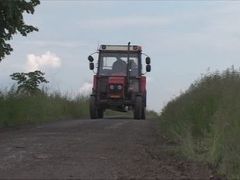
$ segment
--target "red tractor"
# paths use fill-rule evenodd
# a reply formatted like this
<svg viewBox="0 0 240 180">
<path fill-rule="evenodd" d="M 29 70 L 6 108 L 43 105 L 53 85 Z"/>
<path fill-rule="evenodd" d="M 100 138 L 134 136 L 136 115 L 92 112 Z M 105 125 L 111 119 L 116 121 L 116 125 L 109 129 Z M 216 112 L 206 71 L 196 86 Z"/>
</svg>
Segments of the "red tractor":
<svg viewBox="0 0 240 180">
<path fill-rule="evenodd" d="M 129 42 L 128 45 L 101 45 L 98 50 L 98 52 L 93 53 L 88 57 L 90 70 L 94 70 L 94 59 L 92 56 L 93 54 L 98 53 L 97 71 L 95 75 L 94 74 L 92 93 L 90 97 L 90 115 L 91 119 L 103 118 L 105 109 L 111 109 L 117 111 L 126 112 L 133 109 L 134 119 L 145 119 L 146 99 L 146 78 L 142 71 L 142 55 L 146 56 L 142 51 L 141 46 L 133 45 L 131 46 Z M 147 55 L 146 60 L 146 73 L 151 71 L 150 59 Z"/>
</svg>

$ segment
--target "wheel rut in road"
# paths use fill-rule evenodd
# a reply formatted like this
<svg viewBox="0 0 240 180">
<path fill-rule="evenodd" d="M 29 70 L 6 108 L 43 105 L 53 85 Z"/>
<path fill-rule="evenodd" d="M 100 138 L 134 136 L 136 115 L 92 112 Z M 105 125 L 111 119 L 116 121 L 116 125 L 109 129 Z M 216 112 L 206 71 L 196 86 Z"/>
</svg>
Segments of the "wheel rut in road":
<svg viewBox="0 0 240 180">
<path fill-rule="evenodd" d="M 169 143 L 161 137 L 161 133 L 158 132 L 157 122 L 152 120 L 112 119 L 101 119 L 97 120 L 71 120 L 52 123 L 30 128 L 22 128 L 18 130 L 9 130 L 0 132 L 0 178 L 19 179 L 117 179 L 209 179 L 211 173 L 207 166 L 203 164 L 183 160 L 176 155 L 175 151 L 176 145 Z"/>
</svg>

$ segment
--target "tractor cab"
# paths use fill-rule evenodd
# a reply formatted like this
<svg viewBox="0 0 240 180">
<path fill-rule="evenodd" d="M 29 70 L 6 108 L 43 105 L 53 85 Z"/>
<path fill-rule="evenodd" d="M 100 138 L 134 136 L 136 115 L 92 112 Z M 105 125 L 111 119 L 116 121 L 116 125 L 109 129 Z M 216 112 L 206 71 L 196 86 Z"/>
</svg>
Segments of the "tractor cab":
<svg viewBox="0 0 240 180">
<path fill-rule="evenodd" d="M 92 119 L 103 118 L 105 109 L 110 109 L 118 111 L 125 112 L 132 110 L 135 119 L 145 119 L 146 99 L 146 78 L 143 74 L 142 55 L 143 55 L 141 46 L 133 45 L 131 46 L 129 42 L 128 45 L 101 45 L 96 53 L 98 54 L 97 66 L 95 69 L 94 63 L 94 59 L 92 56 L 93 54 L 88 57 L 90 70 L 96 70 L 93 80 L 93 84 L 92 93 L 90 97 L 90 115 Z M 145 72 L 150 72 L 151 68 L 150 62 L 150 58 L 146 56 L 146 68 Z"/>
</svg>

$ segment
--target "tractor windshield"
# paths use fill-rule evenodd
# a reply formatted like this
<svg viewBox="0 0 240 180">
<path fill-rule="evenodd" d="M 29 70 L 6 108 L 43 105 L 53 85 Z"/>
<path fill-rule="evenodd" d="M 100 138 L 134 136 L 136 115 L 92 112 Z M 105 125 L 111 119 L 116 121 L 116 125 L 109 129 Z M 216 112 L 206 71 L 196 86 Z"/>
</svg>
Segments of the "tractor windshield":
<svg viewBox="0 0 240 180">
<path fill-rule="evenodd" d="M 127 74 L 127 65 L 128 53 L 116 53 L 102 52 L 101 54 L 100 52 L 99 67 L 99 75 L 109 76 L 114 75 L 119 75 L 126 76 Z M 138 53 L 130 53 L 129 56 L 129 75 L 132 76 L 139 76 L 139 57 Z"/>
</svg>

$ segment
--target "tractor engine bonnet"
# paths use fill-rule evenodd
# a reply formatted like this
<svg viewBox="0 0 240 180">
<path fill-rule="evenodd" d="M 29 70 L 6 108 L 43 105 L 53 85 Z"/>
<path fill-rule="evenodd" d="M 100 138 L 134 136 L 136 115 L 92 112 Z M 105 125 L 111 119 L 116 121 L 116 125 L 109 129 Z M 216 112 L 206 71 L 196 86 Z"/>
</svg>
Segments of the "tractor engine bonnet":
<svg viewBox="0 0 240 180">
<path fill-rule="evenodd" d="M 125 77 L 109 77 L 108 82 L 110 84 L 119 84 L 124 85 L 125 83 Z"/>
</svg>

